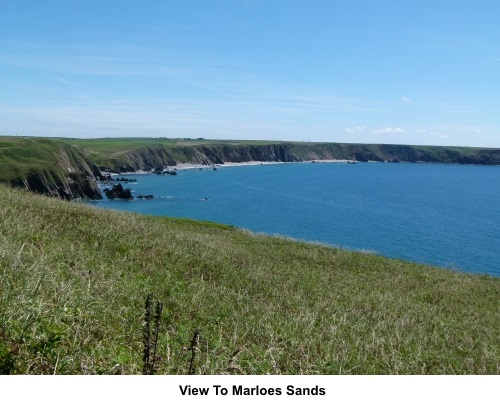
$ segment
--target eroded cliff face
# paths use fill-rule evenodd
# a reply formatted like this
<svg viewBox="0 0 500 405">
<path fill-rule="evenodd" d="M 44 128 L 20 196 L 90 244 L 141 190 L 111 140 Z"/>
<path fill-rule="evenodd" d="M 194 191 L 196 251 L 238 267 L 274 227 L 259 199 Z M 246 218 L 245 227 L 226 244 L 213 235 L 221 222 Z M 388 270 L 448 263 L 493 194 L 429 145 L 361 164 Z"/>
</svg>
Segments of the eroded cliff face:
<svg viewBox="0 0 500 405">
<path fill-rule="evenodd" d="M 29 190 L 37 193 L 69 200 L 81 198 L 96 199 L 103 199 L 95 180 L 79 173 L 73 173 L 63 174 L 52 171 L 44 171 L 42 172 L 33 172 L 24 178 L 11 181 L 11 185 Z"/>
<path fill-rule="evenodd" d="M 300 160 L 331 159 L 346 159 L 360 161 L 394 162 L 392 161 L 409 162 L 447 163 L 464 164 L 495 165 L 500 165 L 500 149 L 495 149 L 491 148 L 487 149 L 476 148 L 423 146 L 383 144 L 353 144 L 331 143 L 308 144 L 310 145 L 291 144 L 292 151 Z"/>
<path fill-rule="evenodd" d="M 32 169 L 26 174 L 17 178 L 10 180 L 10 184 L 15 187 L 23 188 L 38 193 L 70 200 L 82 198 L 91 199 L 103 199 L 97 183 L 101 178 L 101 173 L 97 166 L 92 162 L 85 158 L 81 152 L 70 146 L 65 145 L 56 149 L 53 162 L 48 162 L 47 167 L 40 169 Z"/>
<path fill-rule="evenodd" d="M 140 170 L 150 170 L 158 167 L 171 166 L 176 165 L 176 162 L 173 158 L 170 150 L 166 148 L 153 146 L 136 150 L 125 153 L 118 158 L 112 160 L 111 167 L 100 167 L 105 171 L 133 172 Z"/>
<path fill-rule="evenodd" d="M 327 160 L 336 159 L 351 160 L 363 162 L 369 161 L 388 162 L 396 161 L 407 162 L 421 162 L 500 165 L 500 149 L 476 149 L 465 152 L 465 148 L 441 147 L 435 147 L 429 148 L 416 146 L 402 145 L 351 144 L 329 143 L 315 143 L 311 144 L 282 142 L 284 143 L 255 145 L 222 143 L 213 143 L 204 145 L 182 146 L 159 146 L 130 151 L 114 160 L 111 169 L 123 172 L 127 171 L 148 170 L 159 167 L 176 165 L 178 163 L 192 163 L 208 165 L 221 164 L 228 162 L 247 162 L 256 161 L 279 162 L 294 162 L 314 160 Z M 100 167 L 104 170 L 109 168 Z"/>
<path fill-rule="evenodd" d="M 302 160 L 293 152 L 288 144 L 284 143 L 282 144 L 258 145 L 219 145 L 194 147 L 196 159 L 198 163 L 207 164 L 222 164 L 226 162 L 234 162 L 238 163 L 256 161 L 281 162 L 296 162 Z"/>
<path fill-rule="evenodd" d="M 104 171 L 110 171 L 128 172 L 142 170 L 150 170 L 158 167 L 173 166 L 179 163 L 191 163 L 207 165 L 220 164 L 227 162 L 244 162 L 259 161 L 282 162 L 295 162 L 303 160 L 295 154 L 289 144 L 283 143 L 278 144 L 260 145 L 242 145 L 220 144 L 189 146 L 176 146 L 170 147 L 160 146 L 145 148 L 127 152 L 120 156 L 110 160 L 108 165 L 103 165 L 99 168 Z"/>
</svg>

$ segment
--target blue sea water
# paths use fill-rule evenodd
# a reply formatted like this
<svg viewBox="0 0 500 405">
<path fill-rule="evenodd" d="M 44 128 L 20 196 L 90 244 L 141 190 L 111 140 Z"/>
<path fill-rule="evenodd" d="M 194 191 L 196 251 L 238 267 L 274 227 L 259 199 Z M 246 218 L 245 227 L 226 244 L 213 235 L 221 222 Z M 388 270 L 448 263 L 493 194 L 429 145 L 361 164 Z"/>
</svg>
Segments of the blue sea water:
<svg viewBox="0 0 500 405">
<path fill-rule="evenodd" d="M 277 234 L 304 240 L 321 242 L 349 249 L 371 251 L 381 255 L 469 272 L 486 273 L 500 277 L 500 167 L 438 164 L 407 164 L 359 163 L 355 165 L 334 163 L 290 163 L 282 164 L 230 167 L 223 167 L 218 170 L 179 170 L 177 176 L 139 175 L 126 175 L 137 179 L 137 183 L 123 186 L 131 188 L 133 195 L 152 194 L 156 199 L 127 201 L 107 200 L 92 203 L 102 207 L 156 215 L 191 218 L 219 222 L 270 234 Z"/>
</svg>

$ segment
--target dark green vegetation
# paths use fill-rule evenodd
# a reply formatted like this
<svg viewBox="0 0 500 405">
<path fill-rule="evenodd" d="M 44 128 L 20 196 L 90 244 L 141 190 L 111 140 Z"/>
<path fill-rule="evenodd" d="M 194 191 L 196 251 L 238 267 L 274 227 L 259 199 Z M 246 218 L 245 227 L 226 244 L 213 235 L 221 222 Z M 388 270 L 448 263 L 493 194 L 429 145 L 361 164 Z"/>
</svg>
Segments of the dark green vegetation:
<svg viewBox="0 0 500 405">
<path fill-rule="evenodd" d="M 41 138 L 0 137 L 0 182 L 67 199 L 82 198 L 101 198 L 97 183 L 101 176 L 100 171 L 131 172 L 141 170 L 162 172 L 165 166 L 174 166 L 179 163 L 193 163 L 211 165 L 232 162 L 266 161 L 277 162 L 290 162 L 339 159 L 362 161 L 397 162 L 422 162 L 476 164 L 500 164 L 500 149 L 391 145 L 376 145 L 325 143 L 304 143 L 261 141 L 228 141 L 193 139 L 140 138 L 105 138 L 101 139 Z"/>
<path fill-rule="evenodd" d="M 197 373 L 290 374 L 387 374 L 499 374 L 500 367 L 500 279 L 453 272 L 370 255 L 254 234 L 222 225 L 101 210 L 81 204 L 36 195 L 0 186 L 0 373 L 58 373 L 71 374 L 151 372 L 177 374 Z M 148 321 L 145 317 L 145 300 L 152 293 Z M 147 349 L 148 363 L 144 364 L 146 339 L 152 345 Z M 161 315 L 157 316 L 157 304 L 163 304 Z"/>
</svg>

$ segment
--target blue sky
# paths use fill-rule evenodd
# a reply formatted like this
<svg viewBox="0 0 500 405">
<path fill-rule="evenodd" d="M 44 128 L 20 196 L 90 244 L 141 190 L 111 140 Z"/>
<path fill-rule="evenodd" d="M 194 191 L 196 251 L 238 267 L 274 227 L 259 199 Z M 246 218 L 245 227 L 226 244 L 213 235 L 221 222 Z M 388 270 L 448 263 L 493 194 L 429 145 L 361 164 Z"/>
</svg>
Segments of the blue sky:
<svg viewBox="0 0 500 405">
<path fill-rule="evenodd" d="M 150 136 L 206 138 L 416 144 L 500 147 L 500 1 L 493 0 L 174 0 L 0 0 L 0 134 L 12 135 L 81 137 Z"/>
</svg>

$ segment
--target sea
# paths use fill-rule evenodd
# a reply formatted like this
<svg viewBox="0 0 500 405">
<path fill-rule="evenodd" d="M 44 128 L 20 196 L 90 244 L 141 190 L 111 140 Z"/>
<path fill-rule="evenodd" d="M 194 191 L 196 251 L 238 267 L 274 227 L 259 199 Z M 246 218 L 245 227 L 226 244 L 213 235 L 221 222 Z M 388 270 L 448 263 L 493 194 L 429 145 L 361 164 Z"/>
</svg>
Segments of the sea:
<svg viewBox="0 0 500 405">
<path fill-rule="evenodd" d="M 257 232 L 321 243 L 352 250 L 361 251 L 414 262 L 434 265 L 458 271 L 500 276 L 500 166 L 486 166 L 416 163 L 340 163 L 308 162 L 231 166 L 204 169 L 177 169 L 177 175 L 131 174 L 118 176 L 137 180 L 122 186 L 131 189 L 133 195 L 153 195 L 155 199 L 126 201 L 107 199 L 91 202 L 99 207 L 155 215 L 196 219 L 227 224 Z"/>
</svg>

